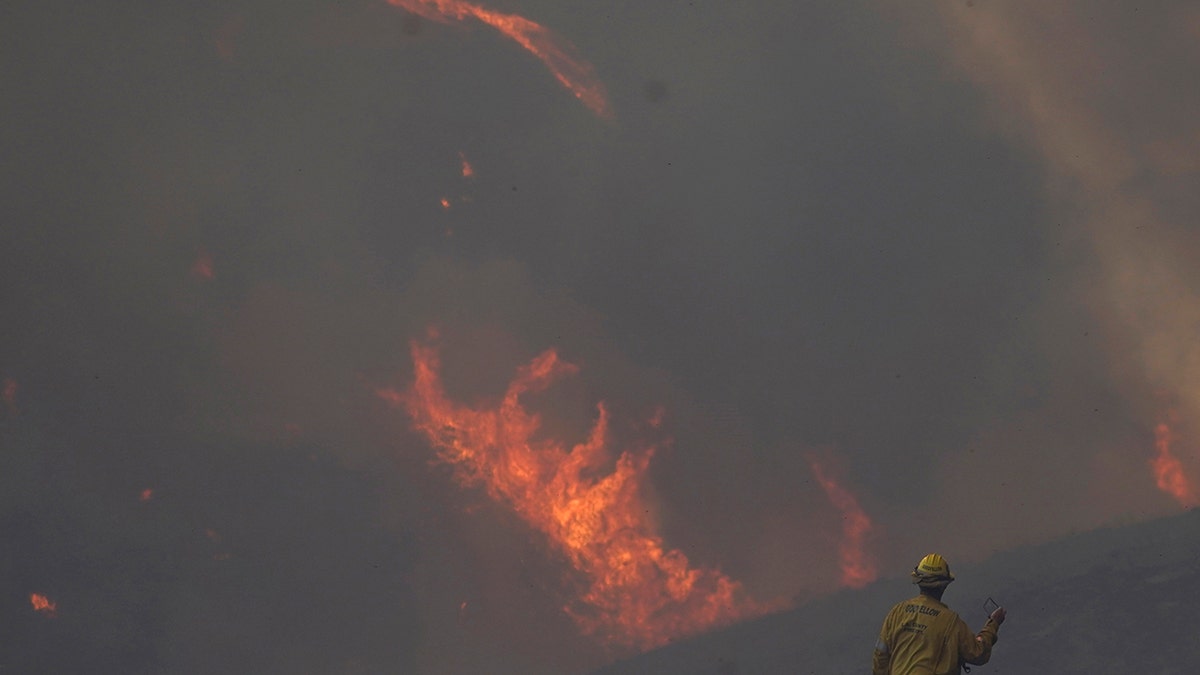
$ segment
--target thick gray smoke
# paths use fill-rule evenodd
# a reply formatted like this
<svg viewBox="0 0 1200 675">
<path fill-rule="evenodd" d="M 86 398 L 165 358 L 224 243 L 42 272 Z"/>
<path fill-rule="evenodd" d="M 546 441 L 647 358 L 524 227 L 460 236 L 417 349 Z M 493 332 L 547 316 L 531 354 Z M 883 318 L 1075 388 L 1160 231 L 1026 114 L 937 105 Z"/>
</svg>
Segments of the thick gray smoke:
<svg viewBox="0 0 1200 675">
<path fill-rule="evenodd" d="M 4 328 L 0 335 L 0 580 L 0 665 L 9 672 L 248 673 L 576 673 L 617 656 L 580 636 L 562 611 L 570 589 L 561 559 L 508 509 L 456 484 L 402 415 L 373 394 L 411 381 L 407 341 L 440 327 L 448 393 L 465 404 L 491 401 L 527 359 L 552 346 L 582 370 L 539 400 L 548 433 L 569 443 L 582 438 L 603 399 L 624 429 L 661 407 L 668 444 L 652 463 L 645 493 L 664 541 L 698 565 L 718 567 L 762 600 L 811 598 L 838 585 L 841 515 L 814 481 L 806 456 L 824 452 L 876 525 L 867 551 L 887 574 L 934 547 L 959 561 L 1111 521 L 1144 519 L 1176 508 L 1150 475 L 1154 423 L 1174 408 L 1186 470 L 1193 473 L 1196 402 L 1194 231 L 1195 121 L 1181 69 L 1195 65 L 1195 14 L 1180 3 L 1175 20 L 1111 14 L 1067 43 L 1038 37 L 1037 26 L 994 8 L 918 9 L 874 3 L 496 2 L 569 38 L 608 88 L 616 120 L 599 120 L 527 53 L 489 30 L 422 20 L 381 2 L 249 2 L 9 4 L 0 12 L 0 298 Z M 1079 78 L 1067 44 L 1092 48 L 1109 75 Z M 31 592 L 57 602 L 56 618 L 33 611 Z M 1100 86 L 1136 92 L 1138 107 Z"/>
</svg>

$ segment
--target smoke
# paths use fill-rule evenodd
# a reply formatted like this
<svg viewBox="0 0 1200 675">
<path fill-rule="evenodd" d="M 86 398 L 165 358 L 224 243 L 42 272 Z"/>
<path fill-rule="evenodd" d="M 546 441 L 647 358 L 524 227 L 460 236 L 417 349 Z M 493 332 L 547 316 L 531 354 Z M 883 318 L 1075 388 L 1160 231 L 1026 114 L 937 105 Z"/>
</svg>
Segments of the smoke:
<svg viewBox="0 0 1200 675">
<path fill-rule="evenodd" d="M 1056 377 L 1041 406 L 1005 429 L 980 435 L 969 459 L 944 470 L 949 479 L 961 479 L 965 486 L 942 508 L 959 512 L 965 521 L 994 517 L 986 508 L 958 508 L 982 487 L 973 473 L 989 476 L 982 486 L 1006 507 L 999 516 L 1004 529 L 1043 539 L 1064 527 L 1088 527 L 1115 518 L 1138 518 L 1169 510 L 1162 495 L 1146 494 L 1144 487 L 1158 425 L 1171 418 L 1184 430 L 1183 480 L 1196 480 L 1195 428 L 1197 416 L 1194 337 L 1198 310 L 1195 232 L 1189 221 L 1194 202 L 1196 167 L 1187 160 L 1197 136 L 1193 88 L 1184 86 L 1200 57 L 1194 47 L 1197 14 L 1182 3 L 1143 13 L 1134 6 L 1062 2 L 1005 4 L 961 3 L 938 5 L 937 17 L 896 10 L 910 20 L 909 28 L 947 55 L 947 68 L 974 81 L 988 100 L 987 123 L 1038 154 L 1045 169 L 1042 190 L 1049 204 L 1044 218 L 1046 247 L 1052 252 L 1036 338 Z M 919 21 L 943 26 L 935 38 Z"/>
<path fill-rule="evenodd" d="M 497 3 L 495 11 L 526 16 L 572 43 L 607 89 L 618 120 L 601 123 L 519 47 L 484 30 L 462 37 L 389 5 L 269 2 L 6 8 L 1 25 L 5 56 L 0 175 L 6 226 L 0 229 L 1 338 L 0 577 L 11 580 L 3 598 L 0 664 L 13 671 L 576 673 L 613 657 L 565 618 L 572 601 L 560 553 L 481 490 L 461 488 L 408 418 L 373 394 L 413 383 L 408 343 L 438 326 L 447 398 L 477 409 L 499 399 L 519 366 L 552 347 L 581 371 L 525 402 L 548 438 L 582 443 L 603 400 L 620 443 L 647 442 L 632 420 L 661 419 L 645 485 L 646 525 L 698 568 L 719 570 L 762 602 L 812 597 L 840 586 L 846 561 L 902 573 L 935 548 L 956 561 L 1116 520 L 1148 518 L 1178 508 L 1154 482 L 1155 428 L 1167 422 L 1184 477 L 1197 476 L 1196 239 L 1187 217 L 1195 211 L 1194 12 L 1183 4 L 1142 16 L 1069 2 L 1024 6 L 834 3 L 814 8 L 764 3 Z M 827 490 L 809 462 L 819 448 L 843 490 Z M 56 602 L 54 619 L 32 610 L 31 592 Z M 845 513 L 870 517 L 871 531 L 845 527 Z"/>
</svg>

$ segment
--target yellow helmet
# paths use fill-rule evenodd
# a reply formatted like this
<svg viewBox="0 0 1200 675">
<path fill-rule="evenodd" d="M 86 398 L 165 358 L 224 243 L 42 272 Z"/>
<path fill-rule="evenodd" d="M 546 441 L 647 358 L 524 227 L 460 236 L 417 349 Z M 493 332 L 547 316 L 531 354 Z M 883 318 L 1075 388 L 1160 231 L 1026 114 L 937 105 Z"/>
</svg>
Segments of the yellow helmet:
<svg viewBox="0 0 1200 675">
<path fill-rule="evenodd" d="M 939 554 L 931 553 L 922 558 L 912 573 L 913 583 L 923 586 L 932 586 L 947 585 L 955 579 L 954 575 L 950 572 L 949 566 L 945 559 Z"/>
</svg>

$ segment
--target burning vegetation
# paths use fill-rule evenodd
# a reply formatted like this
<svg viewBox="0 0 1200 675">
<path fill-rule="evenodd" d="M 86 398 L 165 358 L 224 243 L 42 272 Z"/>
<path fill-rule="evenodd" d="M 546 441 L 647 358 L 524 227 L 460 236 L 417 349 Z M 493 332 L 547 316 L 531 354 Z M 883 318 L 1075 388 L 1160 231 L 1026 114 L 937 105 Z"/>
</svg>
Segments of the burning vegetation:
<svg viewBox="0 0 1200 675">
<path fill-rule="evenodd" d="M 526 410 L 520 398 L 527 393 L 544 390 L 559 379 L 579 370 L 549 349 L 518 370 L 498 405 L 471 409 L 448 400 L 440 376 L 438 347 L 413 341 L 411 351 L 416 373 L 413 385 L 407 391 L 379 390 L 380 397 L 407 410 L 416 428 L 437 450 L 439 460 L 454 465 L 456 480 L 464 486 L 481 485 L 492 499 L 510 508 L 546 539 L 552 549 L 567 561 L 582 584 L 577 597 L 563 607 L 583 632 L 617 647 L 645 649 L 766 611 L 765 607 L 747 598 L 739 583 L 717 570 L 693 566 L 682 551 L 667 548 L 646 516 L 649 511 L 639 490 L 655 448 L 614 452 L 610 447 L 608 410 L 602 402 L 597 407 L 597 418 L 586 440 L 571 447 L 554 439 L 534 440 L 541 425 L 539 416 Z"/>
</svg>

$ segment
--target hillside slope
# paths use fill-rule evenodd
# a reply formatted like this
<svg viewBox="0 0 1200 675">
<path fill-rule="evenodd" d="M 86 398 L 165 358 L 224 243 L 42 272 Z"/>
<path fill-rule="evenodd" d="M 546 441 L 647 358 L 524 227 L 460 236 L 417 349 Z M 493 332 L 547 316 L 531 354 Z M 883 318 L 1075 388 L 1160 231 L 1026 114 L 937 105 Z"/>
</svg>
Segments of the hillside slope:
<svg viewBox="0 0 1200 675">
<path fill-rule="evenodd" d="M 1045 544 L 1007 551 L 977 565 L 956 567 L 957 580 L 944 599 L 977 630 L 984 622 L 983 600 L 991 595 L 1010 611 L 990 663 L 974 672 L 983 674 L 1074 673 L 1194 673 L 1200 660 L 1200 633 L 1194 622 L 1200 596 L 1200 511 L 1139 524 L 1076 534 Z M 914 592 L 906 577 L 882 580 L 860 591 L 845 591 L 791 610 L 669 646 L 598 670 L 594 675 L 775 675 L 865 673 L 870 669 L 871 650 L 880 622 L 890 606 Z"/>
</svg>

